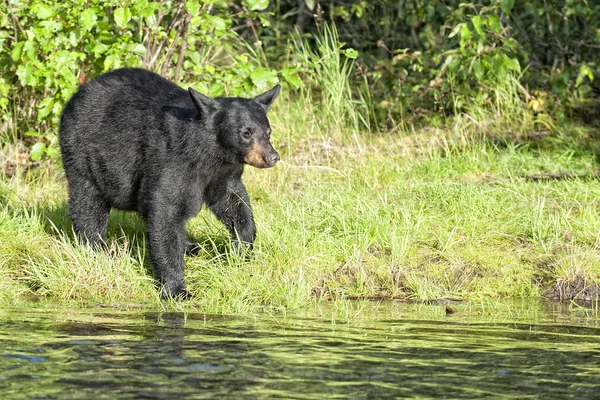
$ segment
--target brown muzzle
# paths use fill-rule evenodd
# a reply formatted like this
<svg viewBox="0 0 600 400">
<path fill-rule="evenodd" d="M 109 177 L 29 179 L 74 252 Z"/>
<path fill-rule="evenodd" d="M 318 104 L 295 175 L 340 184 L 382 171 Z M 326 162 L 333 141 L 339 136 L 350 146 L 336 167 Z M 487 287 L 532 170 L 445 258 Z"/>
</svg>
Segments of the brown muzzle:
<svg viewBox="0 0 600 400">
<path fill-rule="evenodd" d="M 243 159 L 245 163 L 258 168 L 269 168 L 274 166 L 280 159 L 279 155 L 268 141 L 264 143 L 260 143 L 255 140 L 252 144 L 249 150 Z"/>
</svg>

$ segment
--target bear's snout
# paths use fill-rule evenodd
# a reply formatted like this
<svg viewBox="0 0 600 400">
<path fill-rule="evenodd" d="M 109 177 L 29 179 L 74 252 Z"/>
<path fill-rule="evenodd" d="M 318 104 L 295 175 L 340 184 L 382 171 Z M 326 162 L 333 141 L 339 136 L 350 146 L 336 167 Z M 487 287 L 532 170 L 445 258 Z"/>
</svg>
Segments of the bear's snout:
<svg viewBox="0 0 600 400">
<path fill-rule="evenodd" d="M 245 163 L 258 168 L 269 168 L 275 166 L 280 159 L 279 155 L 269 142 L 264 143 L 256 142 L 255 140 L 244 158 Z"/>
<path fill-rule="evenodd" d="M 273 149 L 273 152 L 264 158 L 269 167 L 271 167 L 275 165 L 280 159 L 280 157 L 278 153 Z"/>
</svg>

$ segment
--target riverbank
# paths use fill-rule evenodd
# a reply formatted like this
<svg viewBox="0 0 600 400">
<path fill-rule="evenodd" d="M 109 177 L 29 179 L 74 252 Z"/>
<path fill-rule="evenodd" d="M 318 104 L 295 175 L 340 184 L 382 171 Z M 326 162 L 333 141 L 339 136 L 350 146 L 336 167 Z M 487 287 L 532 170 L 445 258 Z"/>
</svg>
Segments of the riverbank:
<svg viewBox="0 0 600 400">
<path fill-rule="evenodd" d="M 209 312 L 245 313 L 262 309 L 288 310 L 306 307 L 319 301 L 344 298 L 417 299 L 458 298 L 468 300 L 539 297 L 597 300 L 600 277 L 599 231 L 600 183 L 597 179 L 594 136 L 589 128 L 566 125 L 502 141 L 463 130 L 460 121 L 444 127 L 418 130 L 402 129 L 391 134 L 371 135 L 325 129 L 310 113 L 303 114 L 285 101 L 272 112 L 273 142 L 283 161 L 271 170 L 246 169 L 245 180 L 253 206 L 258 229 L 258 239 L 250 261 L 228 253 L 228 237 L 223 226 L 205 209 L 188 224 L 188 231 L 203 247 L 199 256 L 186 258 L 186 282 L 195 299 L 180 305 Z M 109 222 L 108 251 L 97 253 L 75 242 L 66 210 L 66 180 L 54 164 L 17 168 L 20 154 L 12 144 L 3 150 L 4 175 L 0 180 L 0 303 L 15 305 L 32 301 L 83 305 L 126 303 L 161 304 L 153 285 L 145 244 L 144 223 L 136 214 L 113 211 Z"/>
</svg>

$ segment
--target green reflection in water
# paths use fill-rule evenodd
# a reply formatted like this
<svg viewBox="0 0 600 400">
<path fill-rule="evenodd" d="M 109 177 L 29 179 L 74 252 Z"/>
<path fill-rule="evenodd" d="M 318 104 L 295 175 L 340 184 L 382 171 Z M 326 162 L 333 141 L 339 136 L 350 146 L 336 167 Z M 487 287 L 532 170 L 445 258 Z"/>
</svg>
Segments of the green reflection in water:
<svg viewBox="0 0 600 400">
<path fill-rule="evenodd" d="M 76 399 L 177 398 L 392 398 L 396 397 L 449 398 L 499 397 L 506 398 L 600 398 L 600 321 L 596 308 L 562 308 L 557 304 L 541 304 L 511 310 L 510 315 L 467 305 L 456 306 L 457 313 L 446 318 L 437 306 L 424 313 L 424 305 L 386 304 L 364 312 L 365 317 L 359 320 L 336 321 L 330 318 L 284 317 L 238 317 L 175 313 L 99 311 L 4 310 L 0 314 L 0 397 L 4 399 L 19 398 L 72 398 Z"/>
</svg>

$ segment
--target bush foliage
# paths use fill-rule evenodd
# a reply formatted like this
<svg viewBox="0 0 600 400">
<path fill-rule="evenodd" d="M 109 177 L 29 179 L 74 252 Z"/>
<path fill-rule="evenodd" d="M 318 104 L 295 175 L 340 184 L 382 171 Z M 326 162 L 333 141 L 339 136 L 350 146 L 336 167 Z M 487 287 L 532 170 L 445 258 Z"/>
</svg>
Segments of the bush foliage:
<svg viewBox="0 0 600 400">
<path fill-rule="evenodd" d="M 269 5 L 268 1 L 246 0 L 239 6 L 220 0 L 179 2 L 173 1 L 154 2 L 146 0 L 125 1 L 79 0 L 58 3 L 50 0 L 19 1 L 11 0 L 0 5 L 1 44 L 0 63 L 2 74 L 0 81 L 0 110 L 6 131 L 18 131 L 14 136 L 24 135 L 43 139 L 33 150 L 33 158 L 39 158 L 46 149 L 55 149 L 55 132 L 62 107 L 82 82 L 89 78 L 109 70 L 125 66 L 145 67 L 176 81 L 192 82 L 197 89 L 212 96 L 219 96 L 227 94 L 243 95 L 276 83 L 281 79 L 297 86 L 299 82 L 294 70 L 288 68 L 277 72 L 259 59 L 256 51 L 238 51 L 244 44 L 238 40 L 234 25 L 252 24 L 263 17 L 258 13 Z M 52 146 L 46 147 L 44 141 Z"/>
<path fill-rule="evenodd" d="M 32 158 L 55 154 L 57 122 L 64 103 L 84 80 L 120 66 L 141 66 L 181 83 L 185 82 L 211 96 L 246 95 L 280 81 L 322 103 L 359 104 L 365 111 L 348 119 L 353 129 L 391 130 L 405 118 L 434 114 L 452 115 L 475 107 L 496 108 L 507 92 L 547 123 L 551 109 L 567 105 L 574 98 L 589 96 L 600 57 L 600 5 L 585 1 L 566 0 L 561 2 L 498 0 L 465 3 L 453 0 L 435 2 L 423 0 L 390 1 L 246 0 L 233 2 L 222 0 L 155 1 L 143 0 L 71 0 L 65 3 L 48 0 L 7 0 L 0 5 L 0 113 L 5 140 L 24 140 L 33 145 Z M 333 100 L 332 88 L 350 98 Z"/>
</svg>

